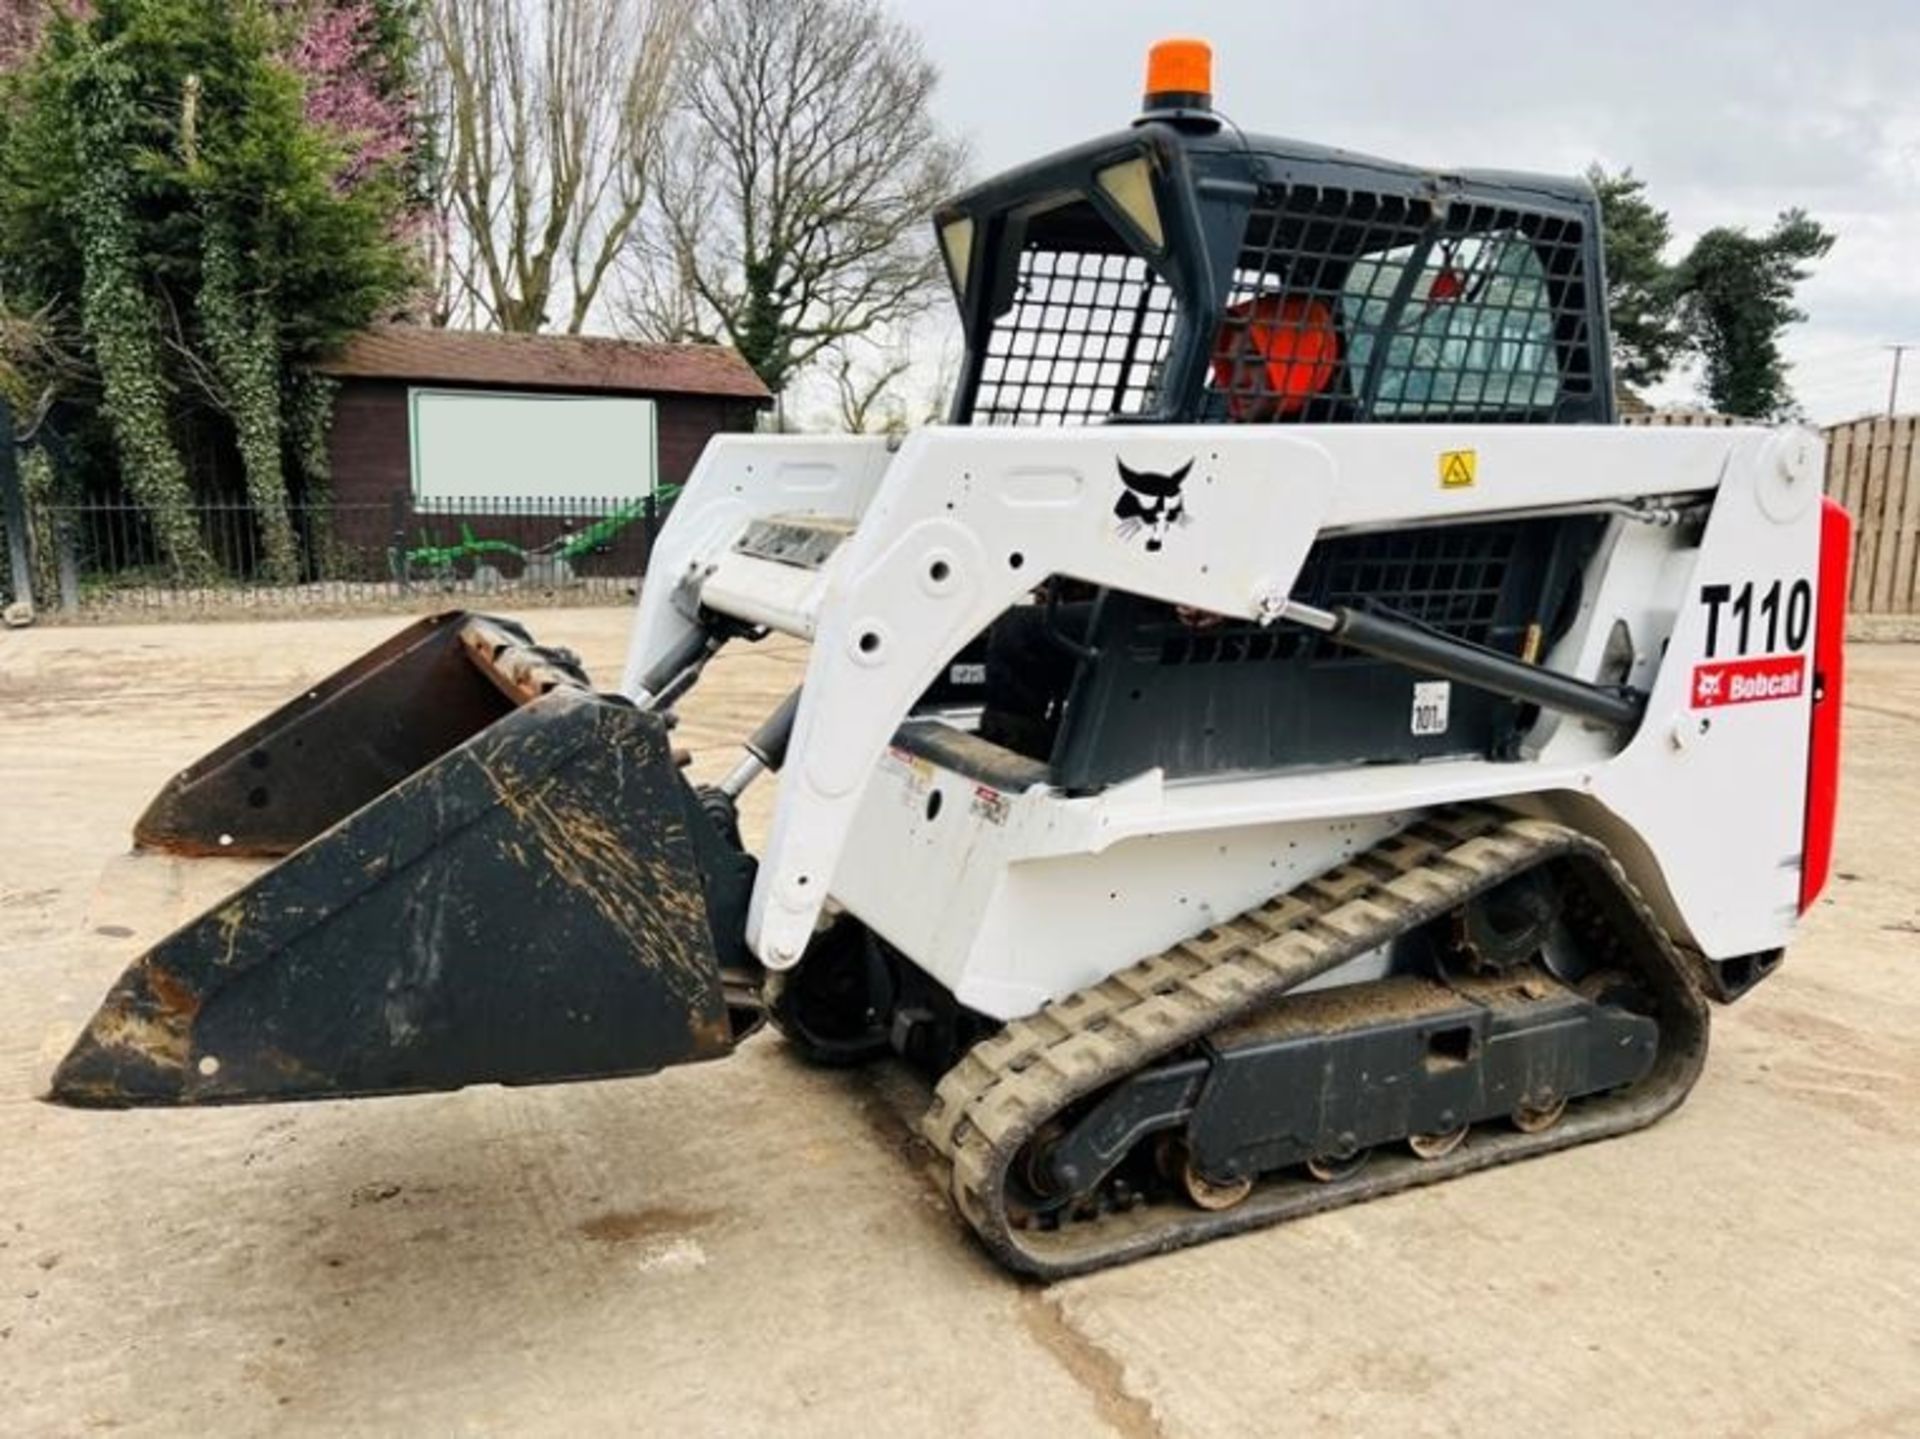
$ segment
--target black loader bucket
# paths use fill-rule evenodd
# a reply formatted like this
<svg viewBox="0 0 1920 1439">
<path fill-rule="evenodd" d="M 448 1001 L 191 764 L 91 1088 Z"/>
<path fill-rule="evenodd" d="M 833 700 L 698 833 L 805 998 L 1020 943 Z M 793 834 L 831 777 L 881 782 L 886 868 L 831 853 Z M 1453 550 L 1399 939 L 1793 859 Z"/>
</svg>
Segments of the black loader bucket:
<svg viewBox="0 0 1920 1439">
<path fill-rule="evenodd" d="M 744 993 L 742 934 L 753 863 L 721 837 L 674 763 L 664 719 L 589 690 L 569 655 L 535 649 L 516 628 L 479 617 L 450 614 L 412 627 L 176 777 L 140 822 L 138 838 L 187 852 L 293 853 L 238 893 L 156 945 L 128 968 L 54 1075 L 50 1099 L 85 1106 L 227 1103 L 443 1090 L 480 1082 L 540 1083 L 642 1073 L 728 1053 L 749 1012 L 729 1008 L 729 993 Z"/>
</svg>

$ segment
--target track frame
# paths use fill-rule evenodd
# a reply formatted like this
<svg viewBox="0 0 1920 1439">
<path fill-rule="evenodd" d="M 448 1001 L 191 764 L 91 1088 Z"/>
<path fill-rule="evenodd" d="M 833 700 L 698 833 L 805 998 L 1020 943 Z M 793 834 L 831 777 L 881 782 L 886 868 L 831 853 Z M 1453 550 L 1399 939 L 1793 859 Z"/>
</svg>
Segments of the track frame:
<svg viewBox="0 0 1920 1439">
<path fill-rule="evenodd" d="M 1434 812 L 1342 866 L 1007 1026 L 969 1051 L 939 1082 L 922 1130 L 946 1165 L 950 1197 L 994 1257 L 1016 1271 L 1046 1280 L 1065 1278 L 1642 1128 L 1675 1109 L 1697 1080 L 1707 1054 L 1708 1008 L 1697 977 L 1617 863 L 1596 840 L 1563 826 L 1471 805 Z M 1441 1158 L 1388 1156 L 1350 1178 L 1327 1184 L 1281 1174 L 1266 1176 L 1233 1208 L 1211 1211 L 1163 1201 L 1049 1229 L 1021 1225 L 1008 1182 L 1026 1147 L 1056 1115 L 1122 1077 L 1242 1018 L 1398 934 L 1428 923 L 1518 873 L 1549 864 L 1568 865 L 1617 938 L 1619 962 L 1635 971 L 1649 991 L 1662 1032 L 1659 1052 L 1647 1077 L 1614 1093 L 1578 1101 L 1558 1125 L 1540 1134 L 1481 1129 Z"/>
</svg>

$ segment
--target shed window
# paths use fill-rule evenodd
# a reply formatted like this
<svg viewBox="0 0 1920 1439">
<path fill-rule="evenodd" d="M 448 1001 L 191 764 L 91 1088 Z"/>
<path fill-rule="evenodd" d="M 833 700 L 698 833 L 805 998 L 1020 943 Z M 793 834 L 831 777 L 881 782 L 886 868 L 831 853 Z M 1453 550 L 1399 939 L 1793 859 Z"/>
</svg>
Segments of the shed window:
<svg viewBox="0 0 1920 1439">
<path fill-rule="evenodd" d="M 489 501 L 507 508 L 526 500 L 631 500 L 652 492 L 657 485 L 656 410 L 653 400 L 635 398 L 418 389 L 410 393 L 413 492 L 418 509 L 455 508 L 484 511 Z"/>
</svg>

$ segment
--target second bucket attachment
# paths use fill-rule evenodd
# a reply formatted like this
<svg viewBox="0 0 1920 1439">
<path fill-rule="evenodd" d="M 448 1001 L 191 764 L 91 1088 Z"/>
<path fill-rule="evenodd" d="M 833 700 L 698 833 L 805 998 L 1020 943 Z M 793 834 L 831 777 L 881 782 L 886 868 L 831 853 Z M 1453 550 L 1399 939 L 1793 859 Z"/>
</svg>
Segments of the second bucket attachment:
<svg viewBox="0 0 1920 1439">
<path fill-rule="evenodd" d="M 454 610 L 419 620 L 241 732 L 171 779 L 135 824 L 135 845 L 178 854 L 275 857 L 288 853 L 519 707 L 558 688 L 589 689 L 576 659 L 566 651 L 539 647 L 513 622 Z"/>
</svg>

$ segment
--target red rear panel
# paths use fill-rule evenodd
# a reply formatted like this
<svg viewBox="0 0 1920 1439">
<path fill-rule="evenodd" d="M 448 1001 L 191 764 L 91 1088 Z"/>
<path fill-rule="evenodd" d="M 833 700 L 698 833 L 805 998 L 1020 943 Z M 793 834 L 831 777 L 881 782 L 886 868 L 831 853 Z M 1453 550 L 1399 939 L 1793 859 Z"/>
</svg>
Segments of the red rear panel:
<svg viewBox="0 0 1920 1439">
<path fill-rule="evenodd" d="M 1826 884 L 1831 865 L 1840 770 L 1840 733 L 1844 683 L 1844 645 L 1852 524 L 1848 511 L 1831 498 L 1824 498 L 1822 511 L 1818 571 L 1818 594 L 1814 641 L 1814 674 L 1800 903 L 1803 912 L 1810 907 Z"/>
</svg>

